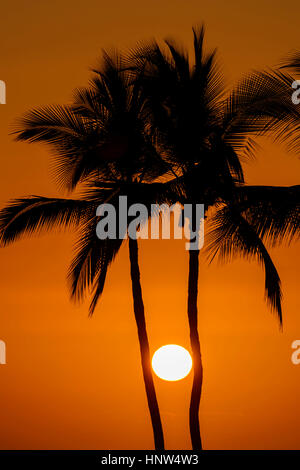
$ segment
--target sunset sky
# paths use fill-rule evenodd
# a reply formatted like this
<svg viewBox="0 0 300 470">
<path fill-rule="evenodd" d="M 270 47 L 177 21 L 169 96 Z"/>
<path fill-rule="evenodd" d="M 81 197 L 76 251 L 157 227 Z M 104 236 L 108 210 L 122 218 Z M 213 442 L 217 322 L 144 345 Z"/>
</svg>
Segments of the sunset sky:
<svg viewBox="0 0 300 470">
<path fill-rule="evenodd" d="M 71 232 L 58 232 L 24 240 L 0 251 L 1 267 L 0 339 L 7 344 L 7 365 L 0 365 L 0 449 L 153 449 L 152 431 L 146 401 L 132 302 L 127 243 L 123 246 L 109 273 L 104 293 L 92 319 L 88 319 L 88 302 L 77 306 L 70 301 L 66 278 L 74 237 Z M 69 103 L 74 88 L 86 85 L 103 48 L 132 48 L 139 41 L 175 37 L 191 48 L 191 26 L 205 22 L 208 49 L 216 47 L 229 86 L 250 70 L 275 65 L 292 50 L 300 49 L 299 2 L 268 1 L 174 0 L 128 1 L 78 0 L 2 0 L 0 8 L 0 78 L 7 84 L 7 105 L 0 105 L 0 153 L 1 157 L 0 200 L 1 208 L 11 198 L 28 195 L 61 196 L 51 173 L 51 155 L 47 147 L 14 142 L 11 132 L 15 120 L 30 108 L 46 104 Z M 200 418 L 204 449 L 300 449 L 299 425 L 300 367 L 291 363 L 291 343 L 300 337 L 299 263 L 300 244 L 270 250 L 281 277 L 284 296 L 283 333 L 279 329 L 278 322 L 264 301 L 264 272 L 257 263 L 238 260 L 226 265 L 208 264 L 200 252 L 199 307 L 199 324 L 204 366 L 204 382 Z M 190 350 L 186 309 L 188 260 L 183 241 L 145 241 L 140 244 L 141 277 L 151 352 L 166 344 L 176 343 Z M 167 449 L 190 449 L 188 411 L 192 374 L 183 380 L 172 383 L 155 378 Z M 286 153 L 284 147 L 261 141 L 257 158 L 244 166 L 248 184 L 289 185 L 299 184 L 300 162 L 297 155 Z"/>
</svg>

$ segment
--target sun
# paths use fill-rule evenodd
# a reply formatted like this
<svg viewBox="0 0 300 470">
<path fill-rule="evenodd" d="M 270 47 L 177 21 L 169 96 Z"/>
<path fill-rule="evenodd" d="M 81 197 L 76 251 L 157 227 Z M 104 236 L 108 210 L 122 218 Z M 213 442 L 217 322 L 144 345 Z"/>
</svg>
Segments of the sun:
<svg viewBox="0 0 300 470">
<path fill-rule="evenodd" d="M 191 356 L 188 351 L 184 348 L 178 345 L 173 344 L 169 344 L 161 347 L 154 353 L 152 360 L 152 367 L 156 375 L 160 378 L 167 381 L 176 381 L 180 380 L 184 378 L 190 373 L 192 366 L 192 360 Z"/>
</svg>

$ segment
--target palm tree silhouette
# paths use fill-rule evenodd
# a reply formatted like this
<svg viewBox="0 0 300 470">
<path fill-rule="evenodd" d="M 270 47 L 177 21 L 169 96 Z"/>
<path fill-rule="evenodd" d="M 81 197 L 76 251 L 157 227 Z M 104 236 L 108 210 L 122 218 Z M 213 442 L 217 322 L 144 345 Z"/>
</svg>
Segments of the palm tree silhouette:
<svg viewBox="0 0 300 470">
<path fill-rule="evenodd" d="M 282 323 L 280 278 L 264 244 L 264 240 L 280 240 L 289 234 L 293 238 L 299 229 L 299 191 L 295 188 L 245 187 L 241 161 L 255 153 L 256 143 L 252 136 L 270 134 L 280 139 L 289 141 L 293 148 L 299 141 L 299 133 L 293 134 L 299 127 L 300 114 L 291 103 L 290 78 L 278 71 L 253 72 L 234 87 L 229 96 L 225 96 L 224 79 L 215 58 L 215 52 L 205 53 L 203 45 L 205 28 L 193 29 L 194 39 L 194 58 L 191 64 L 187 52 L 173 41 L 166 40 L 166 51 L 154 42 L 135 51 L 132 56 L 137 72 L 144 71 L 142 78 L 152 127 L 156 131 L 167 162 L 184 186 L 184 198 L 179 201 L 194 204 L 204 202 L 206 218 L 214 210 L 209 232 L 207 251 L 213 259 L 218 252 L 226 260 L 236 253 L 248 257 L 254 257 L 264 265 L 266 298 Z M 199 250 L 189 251 L 188 300 L 187 309 L 194 368 L 194 373 L 189 412 L 190 431 L 193 449 L 202 450 L 199 420 L 199 408 L 202 388 L 203 370 L 199 336 L 197 303 L 198 293 Z M 291 194 L 288 205 L 278 201 L 277 195 Z M 283 215 L 286 208 L 289 212 L 287 216 Z"/>
<path fill-rule="evenodd" d="M 215 59 L 215 52 L 206 54 L 203 47 L 204 27 L 194 31 L 194 63 L 190 64 L 188 53 L 171 41 L 167 41 L 167 51 L 163 51 L 156 43 L 137 49 L 129 61 L 104 53 L 102 65 L 96 69 L 90 87 L 77 90 L 72 105 L 46 107 L 31 111 L 19 122 L 16 131 L 18 140 L 50 144 L 56 155 L 56 174 L 58 183 L 69 191 L 82 190 L 79 198 L 63 199 L 34 196 L 14 200 L 0 212 L 0 240 L 4 246 L 23 236 L 57 227 L 75 227 L 80 231 L 69 273 L 72 297 L 80 300 L 88 290 L 92 295 L 89 312 L 91 316 L 103 291 L 108 268 L 120 249 L 124 238 L 99 240 L 96 236 L 97 206 L 109 202 L 117 209 L 119 196 L 128 196 L 128 205 L 137 202 L 147 205 L 164 202 L 205 203 L 205 215 L 210 225 L 207 237 L 207 253 L 212 260 L 218 253 L 225 261 L 236 255 L 256 259 L 264 266 L 266 298 L 282 323 L 280 278 L 265 245 L 293 239 L 299 234 L 300 191 L 298 186 L 289 188 L 245 185 L 241 160 L 254 153 L 256 148 L 254 136 L 269 134 L 280 140 L 288 140 L 291 148 L 298 146 L 299 112 L 291 101 L 291 77 L 279 71 L 254 72 L 241 81 L 228 96 L 224 97 L 224 80 Z M 150 356 L 140 278 L 137 240 L 129 238 L 129 251 L 134 310 L 140 346 L 142 367 L 156 449 L 164 449 L 163 432 L 150 364 Z M 193 449 L 202 449 L 199 421 L 199 408 L 202 388 L 203 372 L 198 325 L 198 293 L 199 250 L 189 251 L 188 300 L 188 317 L 194 372 L 189 414 L 190 430 Z M 126 236 L 127 227 L 121 235 Z"/>
<path fill-rule="evenodd" d="M 117 208 L 119 195 L 127 195 L 129 204 L 136 202 L 147 204 L 159 201 L 163 193 L 162 184 L 153 182 L 166 172 L 166 165 L 159 157 L 146 130 L 144 112 L 144 94 L 138 82 L 131 83 L 130 74 L 123 69 L 122 60 L 118 55 L 103 54 L 103 65 L 97 69 L 89 87 L 76 91 L 73 103 L 69 106 L 51 106 L 33 110 L 17 123 L 17 140 L 50 144 L 56 155 L 56 175 L 59 184 L 71 191 L 81 187 L 81 196 L 74 199 L 65 199 L 31 196 L 11 201 L 0 213 L 0 239 L 4 246 L 23 236 L 57 227 L 75 227 L 80 233 L 75 249 L 75 256 L 71 264 L 68 276 L 71 287 L 71 297 L 81 300 L 87 290 L 92 293 L 89 315 L 93 314 L 104 287 L 108 268 L 117 254 L 126 235 L 126 229 L 122 239 L 97 239 L 96 226 L 99 219 L 96 215 L 96 209 L 100 204 L 110 202 Z M 137 326 L 143 375 L 153 430 L 156 449 L 164 449 L 164 438 L 159 409 L 152 374 L 138 259 L 138 244 L 136 239 L 129 239 L 129 251 L 134 313 Z"/>
</svg>

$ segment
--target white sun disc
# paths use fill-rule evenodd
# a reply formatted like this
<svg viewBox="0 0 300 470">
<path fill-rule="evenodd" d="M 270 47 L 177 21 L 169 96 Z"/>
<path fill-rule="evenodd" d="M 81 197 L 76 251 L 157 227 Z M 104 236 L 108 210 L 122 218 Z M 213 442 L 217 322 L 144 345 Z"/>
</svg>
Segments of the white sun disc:
<svg viewBox="0 0 300 470">
<path fill-rule="evenodd" d="M 188 351 L 184 348 L 178 345 L 173 344 L 169 344 L 161 347 L 154 353 L 152 360 L 152 367 L 156 375 L 162 379 L 168 381 L 176 381 L 180 380 L 184 378 L 188 375 L 191 370 L 192 366 L 192 360 L 191 356 Z"/>
</svg>

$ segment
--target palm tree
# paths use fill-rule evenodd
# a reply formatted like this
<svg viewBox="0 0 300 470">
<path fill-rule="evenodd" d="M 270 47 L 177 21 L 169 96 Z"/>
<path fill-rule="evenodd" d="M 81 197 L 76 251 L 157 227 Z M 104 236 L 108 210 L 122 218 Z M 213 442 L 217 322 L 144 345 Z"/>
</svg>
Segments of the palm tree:
<svg viewBox="0 0 300 470">
<path fill-rule="evenodd" d="M 16 128 L 17 140 L 50 144 L 55 153 L 57 183 L 71 192 L 80 187 L 82 195 L 73 199 L 65 199 L 31 196 L 11 201 L 0 213 L 0 238 L 3 246 L 13 242 L 22 236 L 59 227 L 75 227 L 79 235 L 68 276 L 71 287 L 71 296 L 80 301 L 87 290 L 93 295 L 88 314 L 92 315 L 104 288 L 108 268 L 117 254 L 126 235 L 121 239 L 97 239 L 96 226 L 99 220 L 95 211 L 100 204 L 109 202 L 117 206 L 119 195 L 127 195 L 129 204 L 136 202 L 149 204 L 159 199 L 163 193 L 161 184 L 156 182 L 166 171 L 166 166 L 158 155 L 145 127 L 144 108 L 144 96 L 138 81 L 131 83 L 130 74 L 121 68 L 122 58 L 104 53 L 102 65 L 97 69 L 89 87 L 76 91 L 73 103 L 69 106 L 51 106 L 33 110 L 20 120 Z M 129 239 L 130 269 L 135 320 L 137 325 L 143 375 L 153 430 L 156 449 L 164 449 L 164 436 L 152 374 L 138 259 L 138 243 L 136 239 Z"/>
<path fill-rule="evenodd" d="M 298 144 L 299 134 L 293 134 L 299 123 L 300 115 L 290 101 L 290 77 L 278 71 L 254 72 L 240 82 L 228 96 L 224 98 L 224 79 L 216 62 L 215 51 L 206 54 L 203 47 L 204 27 L 194 30 L 194 59 L 191 65 L 187 52 L 173 41 L 166 40 L 167 51 L 163 49 L 155 42 L 134 52 L 133 58 L 138 75 L 143 70 L 142 77 L 152 129 L 159 141 L 167 162 L 184 186 L 184 198 L 180 201 L 194 204 L 204 202 L 206 218 L 213 207 L 216 212 L 213 218 L 208 249 L 214 255 L 218 252 L 224 256 L 239 253 L 247 257 L 254 256 L 264 265 L 266 294 L 272 308 L 276 310 L 280 323 L 282 320 L 280 278 L 263 242 L 266 232 L 258 223 L 253 214 L 257 214 L 259 196 L 269 209 L 273 207 L 273 214 L 278 212 L 272 188 L 245 188 L 241 161 L 255 153 L 256 145 L 253 136 L 271 134 L 282 140 L 289 139 L 291 147 Z M 198 291 L 199 250 L 189 251 L 188 302 L 188 317 L 194 372 L 189 413 L 190 430 L 193 449 L 202 450 L 199 420 L 199 412 L 203 375 L 203 369 L 199 336 L 197 303 Z M 239 207 L 243 194 L 257 195 L 254 205 L 243 212 Z M 287 230 L 298 230 L 299 218 L 294 225 L 287 222 Z M 296 210 L 299 210 L 299 192 L 295 191 Z M 268 216 L 270 227 L 273 223 Z"/>
</svg>

